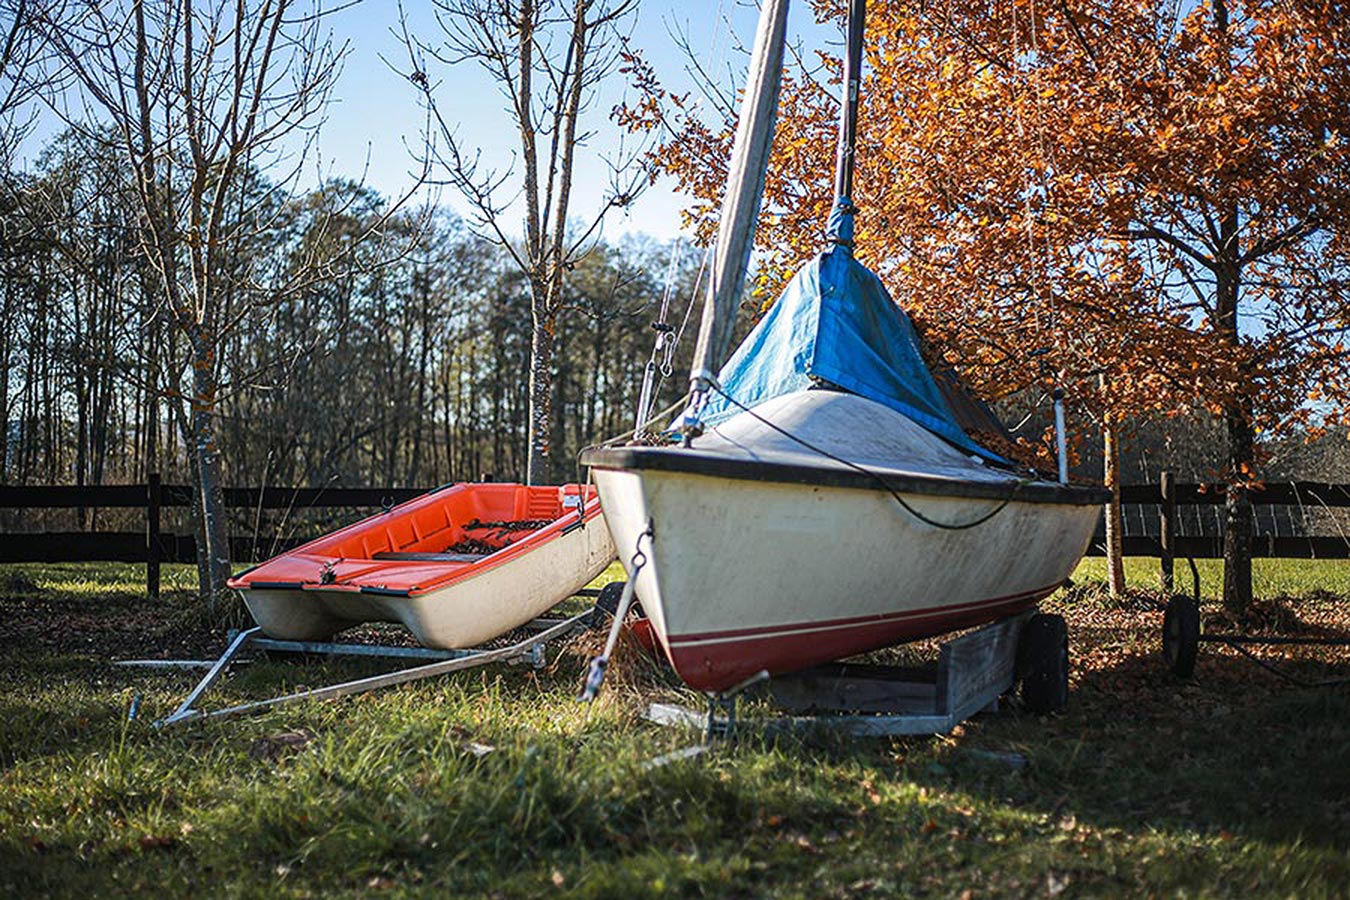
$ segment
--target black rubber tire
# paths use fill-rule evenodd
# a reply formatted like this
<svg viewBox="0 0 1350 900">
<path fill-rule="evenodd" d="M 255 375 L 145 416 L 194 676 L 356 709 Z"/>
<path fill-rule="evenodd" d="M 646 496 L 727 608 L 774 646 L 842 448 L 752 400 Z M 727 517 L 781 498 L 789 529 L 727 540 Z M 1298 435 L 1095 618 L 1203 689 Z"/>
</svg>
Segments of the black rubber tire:
<svg viewBox="0 0 1350 900">
<path fill-rule="evenodd" d="M 1164 618 L 1162 638 L 1163 654 L 1173 673 L 1180 678 L 1187 679 L 1193 676 L 1198 651 L 1200 632 L 1200 615 L 1198 607 L 1193 599 L 1184 595 L 1174 595 L 1167 605 Z"/>
<path fill-rule="evenodd" d="M 607 628 L 616 613 L 626 582 L 622 581 L 609 583 L 601 588 L 587 625 L 592 628 Z M 638 600 L 634 598 L 629 611 L 641 617 L 645 615 Z"/>
<path fill-rule="evenodd" d="M 596 598 L 588 624 L 592 628 L 606 628 L 616 612 L 626 582 L 618 581 L 604 585 Z"/>
<path fill-rule="evenodd" d="M 1021 674 L 1020 695 L 1024 708 L 1034 713 L 1049 713 L 1061 710 L 1067 705 L 1069 684 L 1068 674 L 1069 666 L 1068 635 L 1066 623 L 1062 616 L 1051 614 L 1035 614 L 1024 627 L 1018 643 L 1018 669 Z"/>
</svg>

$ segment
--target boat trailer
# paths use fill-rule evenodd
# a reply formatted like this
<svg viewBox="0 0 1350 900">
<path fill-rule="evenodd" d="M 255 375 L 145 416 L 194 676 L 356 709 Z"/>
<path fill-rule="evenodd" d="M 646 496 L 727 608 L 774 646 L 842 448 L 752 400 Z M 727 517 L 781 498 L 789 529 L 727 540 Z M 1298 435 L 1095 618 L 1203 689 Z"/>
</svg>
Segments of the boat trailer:
<svg viewBox="0 0 1350 900">
<path fill-rule="evenodd" d="M 998 711 L 1000 699 L 1021 682 L 1022 706 L 1034 712 L 1054 712 L 1066 705 L 1068 688 L 1068 650 L 1066 624 L 1061 616 L 1041 614 L 1034 608 L 958 636 L 941 644 L 936 669 L 854 663 L 831 663 L 794 674 L 771 677 L 763 671 L 725 692 L 709 695 L 706 713 L 676 704 L 651 704 L 645 718 L 658 724 L 701 728 L 705 745 L 732 735 L 739 728 L 735 704 L 740 696 L 765 698 L 785 714 L 766 722 L 766 732 L 821 730 L 850 737 L 946 734 L 968 718 L 982 711 Z"/>
<path fill-rule="evenodd" d="M 566 619 L 535 619 L 523 627 L 536 632 L 505 647 L 458 650 L 439 650 L 417 647 L 279 640 L 265 637 L 258 626 L 234 634 L 225 652 L 212 663 L 204 676 L 171 715 L 155 722 L 156 727 L 234 716 L 292 702 L 336 698 L 425 679 L 498 662 L 527 663 L 538 669 L 544 665 L 544 644 L 593 623 L 596 613 L 593 608 Z M 198 700 L 219 680 L 244 650 L 270 651 L 305 654 L 433 660 L 410 668 L 214 710 L 203 710 L 196 707 Z M 182 661 L 168 660 L 163 665 L 182 667 Z M 600 591 L 582 590 L 578 595 L 593 596 Z M 145 666 L 155 661 L 138 660 L 130 664 Z"/>
<path fill-rule="evenodd" d="M 1188 558 L 1193 578 L 1193 593 L 1190 597 L 1183 593 L 1173 595 L 1165 607 L 1162 635 L 1162 652 L 1169 669 L 1178 678 L 1189 679 L 1193 676 L 1200 646 L 1204 643 L 1225 645 L 1256 665 L 1284 680 L 1302 687 L 1332 687 L 1350 682 L 1345 678 L 1311 681 L 1293 675 L 1257 656 L 1248 647 L 1256 646 L 1350 646 L 1350 639 L 1338 637 L 1300 637 L 1294 636 L 1203 633 L 1200 610 L 1201 595 L 1199 573 L 1193 558 Z"/>
</svg>

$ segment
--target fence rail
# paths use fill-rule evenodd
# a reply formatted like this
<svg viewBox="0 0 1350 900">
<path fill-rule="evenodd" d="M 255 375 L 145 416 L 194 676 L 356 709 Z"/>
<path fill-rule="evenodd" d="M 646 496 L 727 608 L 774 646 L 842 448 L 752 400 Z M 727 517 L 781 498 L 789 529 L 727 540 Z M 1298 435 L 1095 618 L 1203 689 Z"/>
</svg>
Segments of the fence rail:
<svg viewBox="0 0 1350 900">
<path fill-rule="evenodd" d="M 1254 505 L 1281 505 L 1314 507 L 1350 508 L 1350 484 L 1342 484 L 1307 481 L 1269 483 L 1259 490 L 1251 492 L 1251 500 Z M 1219 505 L 1225 502 L 1226 486 L 1222 484 L 1172 483 L 1171 500 L 1176 505 Z M 1171 480 L 1165 472 L 1157 484 L 1124 485 L 1121 489 L 1121 499 L 1123 504 L 1163 504 L 1168 502 L 1167 483 Z"/>
<path fill-rule="evenodd" d="M 1121 505 L 1158 505 L 1158 535 L 1127 535 L 1122 537 L 1122 555 L 1155 557 L 1160 560 L 1161 583 L 1170 591 L 1174 578 L 1174 561 L 1178 558 L 1223 558 L 1223 537 L 1216 535 L 1180 535 L 1177 507 L 1222 505 L 1226 500 L 1227 486 L 1222 484 L 1177 483 L 1171 472 L 1162 472 L 1157 484 L 1126 485 L 1121 487 Z M 1284 506 L 1310 510 L 1350 509 L 1350 484 L 1303 481 L 1269 483 L 1249 494 L 1253 506 Z M 1325 559 L 1350 559 L 1350 535 L 1321 536 L 1256 534 L 1251 539 L 1252 556 L 1260 558 Z M 1087 555 L 1105 556 L 1105 546 L 1095 537 Z"/>
<path fill-rule="evenodd" d="M 145 509 L 144 532 L 60 532 L 0 534 L 0 563 L 99 561 L 146 563 L 148 590 L 152 597 L 159 594 L 161 562 L 195 562 L 196 548 L 194 536 L 161 531 L 161 511 L 192 506 L 192 487 L 162 483 L 158 474 L 151 474 L 146 484 L 85 486 L 0 486 L 0 509 Z M 1126 556 L 1148 556 L 1160 558 L 1165 579 L 1169 582 L 1173 558 L 1221 558 L 1222 537 L 1178 535 L 1176 509 L 1180 506 L 1210 506 L 1224 503 L 1225 485 L 1177 483 L 1165 472 L 1158 483 L 1122 486 L 1121 503 L 1159 506 L 1159 536 L 1124 536 L 1123 551 Z M 224 501 L 227 508 L 258 510 L 379 509 L 420 496 L 426 488 L 266 488 L 225 488 Z M 1350 484 L 1299 481 L 1268 484 L 1250 496 L 1254 505 L 1283 505 L 1309 509 L 1350 508 Z M 1252 542 L 1254 556 L 1286 558 L 1350 558 L 1350 540 L 1342 536 L 1286 536 L 1256 535 Z M 289 549 L 307 539 L 274 535 L 230 536 L 232 559 L 252 558 L 261 547 L 268 553 Z M 1095 541 L 1090 555 L 1101 555 L 1103 550 Z"/>
<path fill-rule="evenodd" d="M 194 535 L 166 533 L 161 530 L 161 512 L 167 508 L 184 508 L 193 506 L 193 489 L 186 485 L 163 484 L 158 473 L 151 473 L 146 484 L 82 486 L 0 486 L 0 509 L 145 509 L 146 525 L 144 532 L 57 532 L 0 534 L 0 563 L 99 561 L 145 563 L 147 570 L 147 590 L 151 597 L 159 596 L 161 562 L 196 562 L 196 543 Z M 295 511 L 338 508 L 379 509 L 425 494 L 427 488 L 225 488 L 222 495 L 226 508 Z M 261 547 L 269 554 L 286 550 L 309 539 L 273 535 L 230 535 L 232 559 L 253 558 Z"/>
<path fill-rule="evenodd" d="M 150 491 L 158 484 L 161 495 L 157 505 L 161 508 L 192 506 L 193 489 L 185 485 L 160 484 L 152 477 L 149 483 L 133 485 L 67 486 L 0 486 L 0 508 L 151 508 Z M 402 502 L 426 492 L 427 488 L 267 488 L 224 488 L 224 505 L 234 508 L 288 509 L 298 508 L 379 507 L 390 502 Z"/>
</svg>

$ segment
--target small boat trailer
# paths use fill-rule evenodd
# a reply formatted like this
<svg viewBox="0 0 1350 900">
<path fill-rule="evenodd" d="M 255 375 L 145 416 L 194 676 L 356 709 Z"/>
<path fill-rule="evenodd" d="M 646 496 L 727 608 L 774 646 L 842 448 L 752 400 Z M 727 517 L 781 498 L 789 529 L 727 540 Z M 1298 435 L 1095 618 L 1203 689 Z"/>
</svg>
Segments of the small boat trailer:
<svg viewBox="0 0 1350 900">
<path fill-rule="evenodd" d="M 1315 682 L 1297 677 L 1258 657 L 1247 648 L 1251 646 L 1350 646 L 1350 639 L 1327 637 L 1304 637 L 1269 635 L 1258 636 L 1241 634 L 1207 634 L 1202 632 L 1200 608 L 1200 577 L 1193 558 L 1188 558 L 1193 580 L 1193 595 L 1174 594 L 1165 607 L 1162 635 L 1162 652 L 1168 667 L 1177 678 L 1188 679 L 1193 676 L 1200 646 L 1205 643 L 1226 645 L 1256 665 L 1289 682 L 1304 687 L 1325 687 L 1343 685 L 1350 679 L 1339 678 Z"/>
<path fill-rule="evenodd" d="M 1036 712 L 1054 712 L 1066 706 L 1068 689 L 1068 648 L 1066 624 L 1061 616 L 1041 614 L 1033 608 L 942 642 L 936 669 L 835 662 L 796 673 L 771 678 L 764 671 L 726 692 L 709 695 L 707 714 L 674 704 L 651 704 L 646 717 L 657 724 L 701 727 L 705 742 L 730 735 L 737 728 L 736 701 L 740 695 L 764 697 L 786 714 L 767 723 L 768 731 L 806 731 L 818 729 L 853 737 L 945 734 L 978 712 L 997 709 L 1000 699 L 1020 683 L 1023 708 Z"/>
<path fill-rule="evenodd" d="M 539 669 L 544 663 L 543 647 L 546 643 L 590 624 L 595 617 L 592 609 L 566 619 L 535 619 L 525 627 L 537 632 L 509 646 L 463 650 L 437 650 L 428 648 L 281 640 L 266 638 L 258 626 L 235 634 L 224 653 L 210 667 L 206 674 L 172 714 L 155 723 L 156 727 L 238 715 L 290 702 L 335 698 L 407 683 L 497 662 L 528 663 Z M 410 668 L 209 711 L 196 708 L 195 704 L 224 674 L 240 653 L 245 649 L 339 656 L 385 657 L 433 660 Z M 585 596 L 599 592 L 581 591 Z"/>
</svg>

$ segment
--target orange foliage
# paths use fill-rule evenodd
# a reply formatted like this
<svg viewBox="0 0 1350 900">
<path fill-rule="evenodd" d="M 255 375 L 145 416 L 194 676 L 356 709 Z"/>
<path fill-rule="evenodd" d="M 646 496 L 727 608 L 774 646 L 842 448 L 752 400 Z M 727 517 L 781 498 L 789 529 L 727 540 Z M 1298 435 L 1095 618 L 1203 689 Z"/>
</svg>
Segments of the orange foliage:
<svg viewBox="0 0 1350 900">
<path fill-rule="evenodd" d="M 1350 380 L 1350 131 L 1350 28 L 1330 2 L 1199 4 L 1178 20 L 1174 3 L 1161 0 L 872 0 L 869 11 L 856 183 L 858 257 L 878 273 L 938 351 L 986 396 L 1000 397 L 1061 371 L 1071 397 L 1100 412 L 1126 417 L 1205 407 L 1217 414 L 1243 417 L 1257 435 L 1287 433 L 1292 427 L 1347 423 Z M 830 202 L 840 62 L 822 56 L 823 78 L 795 68 L 787 70 L 758 240 L 766 261 L 760 278 L 768 297 L 811 254 L 819 250 Z M 702 122 L 649 78 L 644 108 L 629 110 L 633 127 L 662 127 L 669 136 L 653 158 L 696 199 L 685 215 L 705 240 L 715 225 L 734 122 Z M 1220 282 L 1239 285 L 1237 311 L 1225 312 Z M 817 14 L 843 23 L 841 3 L 818 0 Z M 1236 232 L 1226 238 L 1222 222 L 1235 212 Z"/>
</svg>

